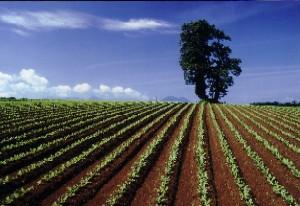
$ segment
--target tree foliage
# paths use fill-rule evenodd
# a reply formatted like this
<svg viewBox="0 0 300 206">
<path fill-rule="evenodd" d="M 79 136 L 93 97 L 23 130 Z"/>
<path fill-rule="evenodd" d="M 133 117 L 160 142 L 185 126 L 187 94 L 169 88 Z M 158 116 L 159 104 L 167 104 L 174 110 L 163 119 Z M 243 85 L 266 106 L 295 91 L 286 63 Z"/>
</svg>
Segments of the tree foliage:
<svg viewBox="0 0 300 206">
<path fill-rule="evenodd" d="M 181 53 L 180 64 L 184 72 L 184 77 L 187 84 L 195 85 L 195 93 L 200 99 L 209 100 L 216 102 L 221 98 L 226 95 L 228 91 L 228 87 L 234 85 L 233 76 L 238 76 L 241 72 L 240 64 L 241 60 L 237 58 L 230 58 L 231 49 L 223 44 L 223 41 L 232 39 L 222 31 L 218 29 L 213 25 L 209 24 L 206 20 L 200 20 L 195 22 L 186 23 L 182 25 L 182 31 L 180 35 L 181 39 L 180 43 L 181 47 Z"/>
</svg>

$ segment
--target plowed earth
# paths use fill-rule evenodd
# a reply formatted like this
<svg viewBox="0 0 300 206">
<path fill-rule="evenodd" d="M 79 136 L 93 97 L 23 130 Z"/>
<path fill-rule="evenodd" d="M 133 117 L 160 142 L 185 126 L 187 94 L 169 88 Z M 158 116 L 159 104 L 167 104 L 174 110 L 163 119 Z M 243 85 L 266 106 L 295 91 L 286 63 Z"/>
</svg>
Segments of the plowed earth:
<svg viewBox="0 0 300 206">
<path fill-rule="evenodd" d="M 31 155 L 27 157 L 28 162 L 20 160 L 10 163 L 18 166 L 7 169 L 10 165 L 0 166 L 0 193 L 0 205 L 52 205 L 71 189 L 81 184 L 82 180 L 93 171 L 106 157 L 127 140 L 139 132 L 149 123 L 173 108 L 174 110 L 155 124 L 136 140 L 124 151 L 87 183 L 82 186 L 60 204 L 71 205 L 86 205 L 90 206 L 107 205 L 108 201 L 129 177 L 134 166 L 146 152 L 149 145 L 155 141 L 174 115 L 179 113 L 179 118 L 167 131 L 161 144 L 139 175 L 136 182 L 130 186 L 126 194 L 117 205 L 156 205 L 162 176 L 165 172 L 174 144 L 182 128 L 185 119 L 190 118 L 185 138 L 179 153 L 173 175 L 169 183 L 170 191 L 166 198 L 169 205 L 187 206 L 192 205 L 203 205 L 203 191 L 199 186 L 202 180 L 198 178 L 199 166 L 196 155 L 199 121 L 197 117 L 202 107 L 205 109 L 202 118 L 204 122 L 204 150 L 206 158 L 205 169 L 208 175 L 206 188 L 210 205 L 230 206 L 235 205 L 245 205 L 240 189 L 235 180 L 218 137 L 217 131 L 207 104 L 202 103 L 192 107 L 192 103 L 182 110 L 186 104 L 175 104 L 167 110 L 157 114 L 134 129 L 127 132 L 116 141 L 107 146 L 95 150 L 87 159 L 80 161 L 64 171 L 52 181 L 40 184 L 40 179 L 43 175 L 60 166 L 66 161 L 78 155 L 88 148 L 88 144 L 78 148 L 64 157 L 58 158 L 59 162 L 54 159 L 49 167 L 34 169 L 23 177 L 18 177 L 18 183 L 3 184 L 4 179 L 11 176 L 17 175 L 20 169 L 34 162 L 50 156 L 51 149 L 39 151 L 39 156 Z M 247 154 L 244 147 L 236 138 L 235 134 L 229 127 L 229 123 L 225 121 L 223 114 L 252 149 L 262 160 L 269 171 L 294 199 L 295 205 L 300 204 L 300 178 L 293 174 L 290 169 L 272 154 L 263 143 L 257 140 L 242 124 L 245 124 L 275 147 L 281 155 L 294 163 L 296 169 L 300 171 L 300 155 L 288 147 L 269 133 L 263 130 L 243 115 L 248 115 L 251 119 L 270 131 L 286 140 L 291 144 L 298 148 L 300 147 L 299 125 L 294 122 L 290 124 L 291 130 L 286 127 L 280 128 L 281 115 L 283 115 L 283 109 L 277 111 L 275 107 L 259 113 L 262 108 L 220 105 L 211 104 L 216 121 L 229 145 L 239 170 L 239 174 L 249 188 L 254 201 L 254 205 L 273 206 L 285 206 L 289 205 L 281 196 L 275 193 L 274 189 L 252 159 Z M 17 144 L 17 140 L 8 140 L 16 134 L 21 135 L 25 132 L 36 130 L 40 127 L 44 127 L 43 122 L 31 127 L 25 117 L 9 120 L 6 126 L 4 121 L 0 125 L 4 128 L 9 128 L 12 121 L 19 126 L 26 125 L 26 130 L 15 128 L 12 136 L 7 131 L 0 141 L 10 141 Z M 0 152 L 0 160 L 4 160 L 18 152 L 19 147 L 21 153 L 48 141 L 46 138 L 37 142 L 6 149 L 7 153 Z M 298 114 L 300 109 L 294 108 L 285 116 L 290 119 L 282 121 L 287 126 L 292 119 L 300 120 Z M 45 119 L 45 124 L 51 121 L 44 117 L 46 112 L 39 108 L 31 118 Z M 82 138 L 104 128 L 100 127 L 82 134 L 75 139 Z M 155 106 L 148 107 L 149 115 L 155 112 Z M 122 125 L 110 133 L 117 132 L 127 125 Z M 266 118 L 270 109 L 270 117 L 278 122 L 272 121 Z M 0 143 L 0 151 L 8 144 Z M 30 190 L 21 195 L 21 188 Z M 60 111 L 57 116 L 63 116 L 66 112 Z M 56 148 L 63 148 L 68 145 L 60 144 Z M 117 123 L 125 118 L 114 118 Z M 138 117 L 129 123 L 137 121 L 143 117 Z M 20 115 L 28 115 L 28 113 L 20 111 Z M 87 121 L 87 116 L 82 120 Z M 137 108 L 141 109 L 141 103 Z M 108 123 L 102 127 L 108 127 Z M 33 136 L 26 139 L 37 137 Z M 71 106 L 68 110 L 72 110 Z"/>
</svg>

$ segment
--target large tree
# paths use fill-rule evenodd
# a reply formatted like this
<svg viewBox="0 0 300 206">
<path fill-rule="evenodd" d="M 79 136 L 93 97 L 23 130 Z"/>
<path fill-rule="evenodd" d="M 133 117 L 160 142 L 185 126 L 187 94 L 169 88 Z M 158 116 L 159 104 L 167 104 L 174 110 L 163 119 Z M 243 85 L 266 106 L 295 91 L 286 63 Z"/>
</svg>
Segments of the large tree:
<svg viewBox="0 0 300 206">
<path fill-rule="evenodd" d="M 187 84 L 195 85 L 195 94 L 201 99 L 218 102 L 220 98 L 226 95 L 228 91 L 228 87 L 233 85 L 233 76 L 238 76 L 241 72 L 240 64 L 242 60 L 230 57 L 231 49 L 223 44 L 223 41 L 232 39 L 222 31 L 218 29 L 213 25 L 209 24 L 205 19 L 193 22 L 182 24 L 182 31 L 180 35 L 181 39 L 180 43 L 181 47 L 181 53 L 180 64 L 184 72 L 184 77 Z"/>
</svg>

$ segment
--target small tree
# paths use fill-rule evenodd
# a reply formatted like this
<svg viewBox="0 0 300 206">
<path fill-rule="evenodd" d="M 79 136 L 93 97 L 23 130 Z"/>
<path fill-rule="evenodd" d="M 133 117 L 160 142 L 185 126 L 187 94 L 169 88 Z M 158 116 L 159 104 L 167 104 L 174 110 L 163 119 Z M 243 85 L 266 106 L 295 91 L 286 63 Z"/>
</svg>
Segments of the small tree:
<svg viewBox="0 0 300 206">
<path fill-rule="evenodd" d="M 184 72 L 184 77 L 187 84 L 195 85 L 195 94 L 201 99 L 218 102 L 220 98 L 226 95 L 228 91 L 228 87 L 233 85 L 233 75 L 238 76 L 241 72 L 240 64 L 242 60 L 235 58 L 230 58 L 231 50 L 228 46 L 223 45 L 221 41 L 228 40 L 232 40 L 224 32 L 216 28 L 215 25 L 211 25 L 205 20 L 201 20 L 194 22 L 186 23 L 182 25 L 181 39 L 180 43 L 181 47 L 181 53 L 180 64 Z"/>
</svg>

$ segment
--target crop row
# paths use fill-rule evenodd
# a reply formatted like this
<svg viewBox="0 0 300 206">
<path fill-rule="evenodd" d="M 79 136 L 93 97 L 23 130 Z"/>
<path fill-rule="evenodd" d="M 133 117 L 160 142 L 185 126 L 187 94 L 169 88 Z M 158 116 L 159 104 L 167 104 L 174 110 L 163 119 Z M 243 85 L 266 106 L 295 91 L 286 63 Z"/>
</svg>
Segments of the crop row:
<svg viewBox="0 0 300 206">
<path fill-rule="evenodd" d="M 238 109 L 249 116 L 249 117 L 254 118 L 259 120 L 265 125 L 266 125 L 273 130 L 279 131 L 282 134 L 287 137 L 300 142 L 300 138 L 296 136 L 290 132 L 288 132 L 277 126 L 273 124 L 269 121 L 266 121 L 266 118 L 264 118 L 259 115 L 254 113 L 243 107 L 239 107 Z"/>
<path fill-rule="evenodd" d="M 21 115 L 17 114 L 10 114 L 11 118 L 7 117 L 0 121 L 0 125 L 7 126 L 14 126 L 14 123 L 18 123 L 24 121 L 33 120 L 37 119 L 42 118 L 50 114 L 56 114 L 60 113 L 65 112 L 69 113 L 75 111 L 79 113 L 79 112 L 90 111 L 95 111 L 108 109 L 117 107 L 138 106 L 142 106 L 147 104 L 149 103 L 136 103 L 134 104 L 126 102 L 124 103 L 120 103 L 114 104 L 108 103 L 94 104 L 96 105 L 86 104 L 80 104 L 73 106 L 66 105 L 68 106 L 66 106 L 58 104 L 56 107 L 47 108 L 49 107 L 35 108 L 30 108 L 33 106 L 27 105 L 27 107 L 29 107 L 26 112 Z"/>
<path fill-rule="evenodd" d="M 201 103 L 197 117 L 199 125 L 197 128 L 197 143 L 195 146 L 196 156 L 196 160 L 198 168 L 197 176 L 198 178 L 198 187 L 197 187 L 199 195 L 199 198 L 201 202 L 201 205 L 206 206 L 210 206 L 212 201 L 209 195 L 208 189 L 209 185 L 209 178 L 207 170 L 206 171 L 207 165 L 207 155 L 205 151 L 205 146 L 204 141 L 206 133 L 205 132 L 204 111 L 204 103 Z"/>
<path fill-rule="evenodd" d="M 65 110 L 60 110 L 55 112 L 49 111 L 43 111 L 41 115 L 41 113 L 39 113 L 39 116 L 34 116 L 31 114 L 26 117 L 23 118 L 25 119 L 16 119 L 18 118 L 12 119 L 15 121 L 5 121 L 4 124 L 1 125 L 0 128 L 2 130 L 1 133 L 5 133 L 8 128 L 11 127 L 17 128 L 20 127 L 27 127 L 24 125 L 29 125 L 34 123 L 43 121 L 47 122 L 47 121 L 61 117 L 70 116 L 74 114 L 81 114 L 79 113 L 86 111 L 84 110 L 71 110 L 63 109 Z M 14 130 L 9 130 L 10 132 L 14 132 Z"/>
<path fill-rule="evenodd" d="M 107 107 L 104 105 L 99 105 L 99 106 L 91 108 L 78 107 L 78 108 L 69 107 L 49 108 L 44 108 L 34 110 L 34 109 L 29 110 L 25 113 L 19 114 L 11 114 L 11 118 L 7 118 L 0 121 L 1 127 L 1 129 L 3 129 L 2 127 L 12 126 L 16 127 L 19 124 L 24 124 L 27 122 L 33 122 L 36 120 L 41 120 L 45 118 L 46 116 L 66 113 L 78 112 L 78 113 L 82 111 L 89 111 L 101 109 L 105 109 Z"/>
<path fill-rule="evenodd" d="M 17 104 L 14 104 L 14 106 L 10 105 L 1 105 L 0 107 L 2 116 L 1 116 L 0 120 L 1 124 L 6 122 L 4 121 L 6 120 L 10 120 L 14 121 L 15 120 L 27 118 L 25 117 L 29 115 L 33 116 L 37 116 L 37 117 L 41 114 L 45 114 L 50 111 L 57 111 L 53 109 L 48 107 L 39 108 L 32 105 L 25 105 L 21 106 Z M 66 109 L 65 107 L 62 109 Z"/>
<path fill-rule="evenodd" d="M 297 153 L 300 154 L 300 148 L 295 145 L 291 143 L 287 140 L 284 138 L 280 136 L 274 132 L 265 127 L 264 125 L 254 120 L 253 117 L 250 116 L 243 112 L 240 112 L 238 109 L 231 107 L 235 112 L 235 113 L 240 115 L 244 117 L 248 120 L 254 124 L 260 129 L 270 136 L 271 137 L 275 138 L 279 141 L 286 145 L 288 148 Z"/>
<path fill-rule="evenodd" d="M 56 115 L 53 117 L 52 113 L 49 114 L 39 120 L 39 119 L 34 120 L 28 123 L 23 125 L 23 124 L 20 125 L 15 127 L 11 127 L 7 129 L 1 131 L 1 134 L 0 134 L 2 138 L 14 136 L 19 134 L 26 135 L 22 133 L 29 131 L 30 132 L 45 125 L 50 125 L 48 124 L 56 123 L 67 120 L 72 116 L 80 115 L 80 112 L 76 113 L 77 112 L 70 112 L 70 114 L 66 114 Z M 94 113 L 97 113 L 97 110 L 94 110 Z M 102 110 L 105 111 L 105 109 Z"/>
<path fill-rule="evenodd" d="M 174 191 L 174 186 L 176 185 L 171 184 L 171 182 L 172 178 L 176 179 L 176 176 L 178 176 L 180 162 L 181 162 L 182 151 L 183 151 L 185 141 L 187 138 L 188 131 L 190 127 L 189 126 L 195 107 L 195 105 L 193 105 L 193 107 L 189 110 L 187 114 L 184 118 L 183 123 L 180 127 L 178 136 L 177 136 L 175 141 L 173 145 L 172 146 L 171 151 L 169 155 L 169 159 L 167 161 L 164 172 L 160 178 L 160 184 L 157 193 L 156 205 L 167 205 L 171 203 L 172 201 L 172 195 L 175 193 L 171 191 L 173 190 Z"/>
<path fill-rule="evenodd" d="M 100 130 L 88 136 L 82 138 L 78 138 L 78 140 L 74 141 L 70 144 L 54 153 L 53 153 L 48 157 L 46 157 L 39 161 L 33 162 L 33 163 L 18 170 L 18 172 L 12 176 L 13 175 L 8 175 L 2 178 L 0 178 L 0 185 L 3 186 L 7 184 L 19 183 L 21 181 L 15 181 L 18 180 L 26 175 L 30 175 L 31 178 L 32 176 L 32 171 L 45 167 L 45 164 L 52 163 L 57 159 L 66 155 L 66 153 L 71 153 L 72 150 L 79 146 L 83 147 L 82 146 L 86 145 L 85 148 L 93 142 L 97 140 L 97 137 L 101 134 L 106 135 L 104 134 L 109 134 L 109 131 L 115 130 L 118 125 L 124 125 L 132 120 L 137 118 L 137 116 L 141 116 L 144 114 L 148 113 L 153 110 L 147 110 L 145 111 L 140 113 L 136 115 L 131 115 L 135 112 L 139 111 L 135 111 L 123 115 L 128 116 L 126 115 L 130 116 L 129 118 L 117 123 L 113 124 L 112 120 L 117 118 L 119 117 L 114 116 L 112 117 L 96 123 L 96 124 L 100 125 L 104 123 L 110 123 L 110 126 L 104 129 L 105 130 Z M 80 131 L 81 133 L 81 129 L 70 136 L 66 136 L 65 138 L 67 137 L 72 140 L 75 139 L 71 137 L 79 136 L 78 135 Z M 64 142 L 65 139 L 61 140 Z M 159 109 L 160 107 L 156 108 Z M 86 128 L 83 129 L 86 130 Z M 86 132 L 83 133 L 86 134 Z"/>
<path fill-rule="evenodd" d="M 239 122 L 240 122 L 243 127 L 248 132 L 258 141 L 262 143 L 266 149 L 272 153 L 279 161 L 289 169 L 294 176 L 299 178 L 300 176 L 300 172 L 296 167 L 292 161 L 282 155 L 278 149 L 278 148 L 273 145 L 267 140 L 265 138 L 261 136 L 254 130 L 248 125 L 244 122 L 233 112 L 226 107 L 224 108 Z"/>
<path fill-rule="evenodd" d="M 104 147 L 106 145 L 111 144 L 112 141 L 120 141 L 124 138 L 124 134 L 136 127 L 136 125 L 144 125 L 144 122 L 151 117 L 155 117 L 158 113 L 160 116 L 155 118 L 155 120 L 149 123 L 131 137 L 126 140 L 118 146 L 111 152 L 103 158 L 103 159 L 93 170 L 88 173 L 88 176 L 86 176 L 79 183 L 75 185 L 65 193 L 61 199 L 65 199 L 63 200 L 66 201 L 73 196 L 77 192 L 85 186 L 95 181 L 87 181 L 92 178 L 100 175 L 104 167 L 108 165 L 121 155 L 133 142 L 140 138 L 152 127 L 160 121 L 165 117 L 166 117 L 179 107 L 181 106 L 179 104 L 171 109 L 163 110 L 164 112 L 158 111 L 142 118 L 138 121 L 124 128 L 110 137 L 105 138 L 104 140 L 99 142 L 94 146 L 90 148 L 85 152 L 76 157 L 79 160 L 85 159 L 88 155 L 95 151 L 98 148 Z M 49 174 L 51 176 L 44 176 L 44 181 L 50 181 L 53 177 Z M 66 164 L 73 164 L 77 160 L 73 158 L 70 162 L 66 162 Z M 61 168 L 62 172 L 65 168 Z"/>
<path fill-rule="evenodd" d="M 51 148 L 62 143 L 67 143 L 69 139 L 71 141 L 72 141 L 76 140 L 74 139 L 78 134 L 82 134 L 89 129 L 95 127 L 95 125 L 89 125 L 89 126 L 76 131 L 70 134 L 53 140 L 39 145 L 37 147 L 29 148 L 29 150 L 25 152 L 19 153 L 12 156 L 1 161 L 0 160 L 0 165 L 6 165 L 12 162 L 14 162 L 22 159 L 26 157 L 31 155 L 35 155 L 35 157 L 38 152 L 42 152 L 48 148 Z M 141 115 L 145 113 L 149 112 L 154 108 L 150 107 L 150 109 L 148 108 L 142 108 L 131 112 L 126 115 L 130 116 L 135 117 L 138 115 Z M 109 118 L 95 123 L 97 126 L 102 125 L 106 123 L 108 123 L 117 118 L 116 116 L 113 116 Z M 145 112 L 140 113 L 138 112 L 143 111 Z M 122 118 L 124 117 L 123 115 Z"/>
<path fill-rule="evenodd" d="M 292 197 L 288 192 L 285 187 L 280 184 L 276 178 L 265 164 L 263 159 L 251 148 L 248 143 L 243 137 L 230 120 L 226 117 L 225 113 L 221 110 L 219 106 L 215 106 L 226 124 L 233 134 L 235 138 L 241 145 L 243 149 L 246 153 L 253 161 L 256 166 L 260 171 L 266 179 L 269 184 L 271 185 L 274 192 L 282 197 L 288 204 L 293 205 L 297 205 L 295 198 Z"/>
<path fill-rule="evenodd" d="M 124 114 L 134 108 L 130 107 L 125 107 L 123 108 L 117 107 L 112 109 L 96 112 L 95 111 L 91 113 L 90 112 L 84 113 L 78 116 L 77 115 L 64 122 L 60 122 L 47 125 L 47 127 L 31 131 L 32 133 L 16 137 L 10 141 L 1 141 L 2 145 L 6 143 L 7 145 L 3 146 L 0 150 L 0 155 L 5 151 L 10 151 L 8 150 L 19 148 L 26 145 L 35 143 L 35 145 L 40 144 L 42 139 L 43 141 L 50 140 L 56 137 L 68 134 L 69 131 L 74 131 L 80 128 L 82 128 L 94 122 L 98 121 L 122 114 Z M 42 129 L 44 135 L 39 135 Z M 14 143 L 7 144 L 8 142 L 12 142 L 12 140 L 15 140 Z M 139 109 L 137 106 L 135 109 Z M 34 138 L 28 138 L 32 136 Z M 17 151 L 20 152 L 20 150 Z M 142 107 L 145 108 L 147 107 Z M 27 149 L 29 148 L 24 148 Z"/>
<path fill-rule="evenodd" d="M 223 151 L 226 158 L 226 161 L 234 178 L 235 182 L 239 188 L 240 194 L 243 199 L 244 200 L 246 205 L 255 205 L 255 202 L 253 197 L 252 196 L 251 190 L 249 186 L 246 183 L 243 178 L 240 170 L 235 157 L 234 156 L 229 144 L 223 132 L 218 124 L 214 113 L 212 109 L 210 104 L 208 104 L 208 111 L 212 120 L 213 124 L 214 127 L 217 133 L 217 136 L 221 146 L 222 150 Z"/>
<path fill-rule="evenodd" d="M 268 111 L 252 109 L 252 111 L 255 111 L 266 117 L 270 120 L 278 124 L 283 127 L 288 129 L 294 132 L 299 135 L 300 135 L 299 129 L 300 129 L 299 122 L 296 121 L 298 120 L 293 119 L 291 120 L 285 117 L 284 116 L 273 111 Z"/>
<path fill-rule="evenodd" d="M 1 147 L 3 145 L 9 144 L 14 142 L 19 141 L 22 139 L 28 138 L 32 138 L 32 136 L 38 136 L 46 132 L 51 132 L 48 130 L 52 129 L 55 129 L 57 125 L 56 123 L 52 123 L 55 125 L 44 125 L 44 127 L 38 129 L 32 130 L 19 136 L 16 136 L 1 140 L 0 143 Z M 114 112 L 114 111 L 119 109 L 122 110 L 122 106 L 118 107 L 117 106 L 115 107 L 111 107 L 114 109 L 112 109 L 113 111 L 110 111 L 110 109 L 99 109 L 99 108 L 95 110 L 87 110 L 86 113 L 82 113 L 85 114 L 90 114 L 99 112 L 104 112 L 103 114 Z M 132 108 L 130 107 L 124 107 L 124 109 L 128 108 Z M 131 107 L 134 108 L 136 107 Z M 57 122 L 60 123 L 62 122 Z M 92 113 L 89 113 L 90 112 Z"/>
<path fill-rule="evenodd" d="M 273 111 L 277 113 L 282 114 L 282 115 L 294 118 L 298 118 L 300 114 L 300 112 L 299 108 L 295 107 L 277 107 L 263 106 L 260 106 L 256 107 L 256 108 L 269 111 Z"/>
<path fill-rule="evenodd" d="M 156 115 L 162 112 L 164 112 L 172 106 L 170 105 L 157 111 L 147 115 L 143 112 L 138 115 L 134 115 L 120 122 L 111 125 L 103 131 L 99 131 L 83 139 L 81 139 L 67 147 L 71 148 L 76 144 L 82 145 L 84 141 L 86 141 L 90 139 L 94 139 L 93 144 L 85 150 L 79 149 L 80 153 L 69 160 L 64 162 L 59 166 L 45 174 L 37 181 L 35 187 L 38 187 L 48 183 L 53 184 L 55 183 L 55 178 L 60 176 L 64 176 L 65 172 L 73 166 L 74 170 L 76 165 L 80 165 L 80 163 L 85 162 L 89 159 L 89 156 L 95 152 L 99 152 L 99 149 L 103 150 L 105 147 L 105 145 L 112 144 L 112 146 L 114 142 L 119 142 L 122 138 L 127 133 L 131 130 L 132 131 L 137 128 L 141 125 L 148 121 Z M 30 191 L 31 191 L 35 188 L 32 186 L 28 187 L 22 187 L 18 189 L 6 198 L 4 202 L 10 203 L 23 196 Z M 114 130 L 117 125 L 128 125 L 119 130 Z M 105 136 L 105 134 L 109 134 L 107 132 L 112 130 L 114 131 L 111 136 Z M 60 155 L 65 151 L 61 151 L 53 155 Z M 14 198 L 17 193 L 18 198 Z M 137 119 L 137 117 L 142 117 L 141 119 Z M 132 120 L 137 120 L 133 122 Z"/>
<path fill-rule="evenodd" d="M 105 205 L 118 205 L 125 201 L 125 199 L 128 199 L 128 196 L 132 195 L 131 191 L 132 191 L 138 187 L 138 185 L 145 176 L 159 152 L 163 147 L 164 143 L 166 140 L 170 131 L 171 131 L 178 122 L 181 115 L 183 111 L 187 109 L 187 105 L 177 113 L 171 117 L 164 127 L 157 133 L 153 139 L 147 146 L 145 150 L 131 168 L 130 174 L 128 176 L 127 180 L 117 187 L 116 189 L 110 196 Z"/>
</svg>

